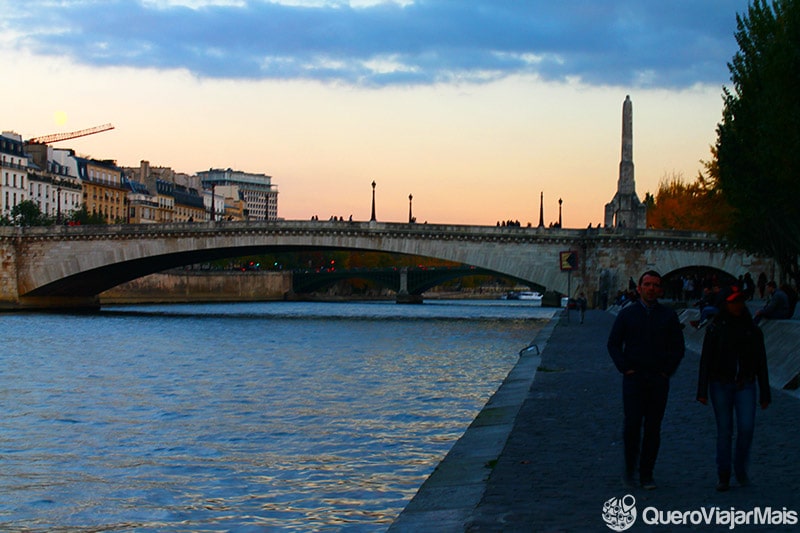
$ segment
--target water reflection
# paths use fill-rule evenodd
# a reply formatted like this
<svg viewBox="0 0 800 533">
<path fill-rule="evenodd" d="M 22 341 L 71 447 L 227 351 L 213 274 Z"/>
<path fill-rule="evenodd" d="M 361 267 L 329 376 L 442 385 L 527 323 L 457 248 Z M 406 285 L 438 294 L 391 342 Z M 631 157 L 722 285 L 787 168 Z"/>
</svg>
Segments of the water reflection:
<svg viewBox="0 0 800 533">
<path fill-rule="evenodd" d="M 242 304 L 117 308 L 92 316 L 0 315 L 1 366 L 0 383 L 0 461 L 0 529 L 115 531 L 216 531 L 248 527 L 299 531 L 337 529 L 344 523 L 361 530 L 382 530 L 392 521 L 516 362 L 516 352 L 530 341 L 548 310 L 509 305 L 451 303 L 417 306 L 386 304 Z"/>
</svg>

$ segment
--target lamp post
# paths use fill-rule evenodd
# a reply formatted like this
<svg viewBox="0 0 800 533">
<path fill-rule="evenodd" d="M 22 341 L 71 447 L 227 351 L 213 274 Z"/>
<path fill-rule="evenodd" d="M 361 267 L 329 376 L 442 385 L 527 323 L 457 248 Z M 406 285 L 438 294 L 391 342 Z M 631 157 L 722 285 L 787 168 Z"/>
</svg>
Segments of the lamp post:
<svg viewBox="0 0 800 533">
<path fill-rule="evenodd" d="M 561 198 L 560 197 L 558 201 L 559 207 L 559 228 L 563 227 L 562 226 L 562 204 L 563 202 Z"/>
<path fill-rule="evenodd" d="M 215 188 L 216 184 L 212 183 L 211 188 L 212 193 L 211 206 L 211 221 L 214 222 L 215 220 Z"/>
<path fill-rule="evenodd" d="M 61 225 L 61 191 L 60 180 L 56 189 L 57 191 L 57 214 L 56 221 L 57 225 Z"/>
<path fill-rule="evenodd" d="M 374 180 L 371 185 L 372 187 L 372 203 L 371 216 L 370 221 L 372 222 L 376 221 L 375 197 L 375 193 L 376 183 Z"/>
<path fill-rule="evenodd" d="M 409 193 L 409 220 L 408 218 L 409 223 L 413 223 L 414 219 L 413 220 L 412 209 L 412 205 L 413 195 Z"/>
</svg>

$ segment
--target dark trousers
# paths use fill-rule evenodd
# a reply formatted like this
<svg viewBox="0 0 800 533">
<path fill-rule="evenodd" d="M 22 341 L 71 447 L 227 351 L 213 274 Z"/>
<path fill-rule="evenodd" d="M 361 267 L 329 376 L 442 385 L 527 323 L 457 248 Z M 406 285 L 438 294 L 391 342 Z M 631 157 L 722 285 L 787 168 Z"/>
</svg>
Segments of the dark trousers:
<svg viewBox="0 0 800 533">
<path fill-rule="evenodd" d="M 743 483 L 748 481 L 747 469 L 752 441 L 753 441 L 757 395 L 755 381 L 740 387 L 733 383 L 723 383 L 712 381 L 710 385 L 710 397 L 714 410 L 717 428 L 717 460 L 718 472 L 721 477 L 730 475 L 732 463 L 737 479 Z M 733 450 L 734 414 L 736 418 L 736 439 L 735 450 Z"/>
<path fill-rule="evenodd" d="M 625 460 L 627 474 L 632 476 L 638 463 L 641 480 L 652 479 L 654 467 L 659 449 L 661 423 L 665 412 L 669 389 L 669 379 L 659 375 L 648 375 L 637 372 L 623 377 L 624 434 Z"/>
</svg>

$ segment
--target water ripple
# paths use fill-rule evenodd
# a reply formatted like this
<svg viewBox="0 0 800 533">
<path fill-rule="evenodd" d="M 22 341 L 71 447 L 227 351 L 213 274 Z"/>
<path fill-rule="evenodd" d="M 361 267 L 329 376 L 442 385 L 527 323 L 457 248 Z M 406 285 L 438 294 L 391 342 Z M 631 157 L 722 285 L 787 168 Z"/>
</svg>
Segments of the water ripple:
<svg viewBox="0 0 800 533">
<path fill-rule="evenodd" d="M 492 304 L 450 303 L 418 306 L 386 304 L 240 304 L 119 308 L 93 316 L 0 315 L 0 407 L 5 415 L 0 420 L 0 529 L 8 531 L 337 531 L 382 531 L 393 520 L 514 365 L 519 347 L 528 344 L 549 314 L 539 309 Z"/>
</svg>

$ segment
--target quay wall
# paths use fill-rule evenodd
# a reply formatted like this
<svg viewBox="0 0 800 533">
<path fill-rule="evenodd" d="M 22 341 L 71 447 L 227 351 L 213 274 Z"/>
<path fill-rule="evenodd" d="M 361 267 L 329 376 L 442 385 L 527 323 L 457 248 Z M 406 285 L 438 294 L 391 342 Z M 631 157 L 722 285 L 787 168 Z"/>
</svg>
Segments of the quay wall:
<svg viewBox="0 0 800 533">
<path fill-rule="evenodd" d="M 99 295 L 101 305 L 122 304 L 166 303 L 216 302 L 266 301 L 283 300 L 292 287 L 291 272 L 212 272 L 187 270 L 185 271 L 173 271 L 153 274 L 127 282 L 104 292 Z"/>
</svg>

